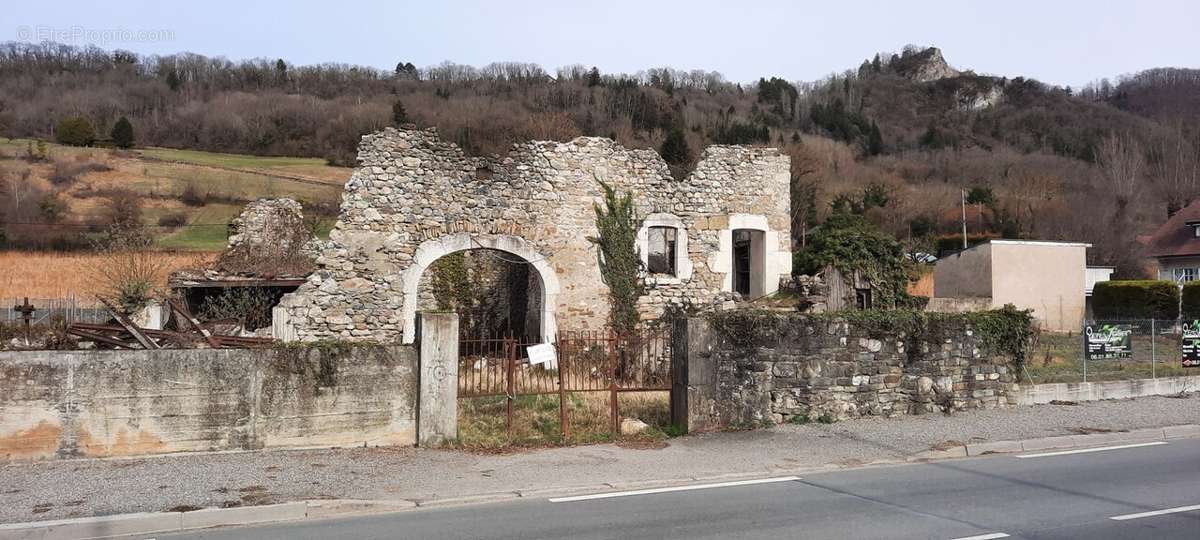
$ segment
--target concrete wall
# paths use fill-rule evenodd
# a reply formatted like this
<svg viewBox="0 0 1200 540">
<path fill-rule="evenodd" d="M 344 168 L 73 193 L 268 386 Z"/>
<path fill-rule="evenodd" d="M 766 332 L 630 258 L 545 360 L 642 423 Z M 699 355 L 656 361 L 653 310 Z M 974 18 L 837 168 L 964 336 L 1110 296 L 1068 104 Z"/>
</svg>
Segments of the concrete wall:
<svg viewBox="0 0 1200 540">
<path fill-rule="evenodd" d="M 1011 304 L 1022 309 L 1032 309 L 1034 317 L 1040 321 L 1043 329 L 1054 332 L 1079 331 L 1085 314 L 1086 245 L 1075 243 L 1008 241 L 992 241 L 991 246 L 992 269 L 991 274 L 993 308 Z"/>
<path fill-rule="evenodd" d="M 314 348 L 259 350 L 59 351 L 0 352 L 0 460 L 114 456 L 192 451 L 241 450 L 296 446 L 412 445 L 416 442 L 417 351 L 408 346 L 364 346 L 341 352 Z"/>
<path fill-rule="evenodd" d="M 990 244 L 984 244 L 940 259 L 936 263 L 934 274 L 934 297 L 950 297 L 954 298 L 973 297 L 992 297 L 992 281 L 991 248 Z"/>
<path fill-rule="evenodd" d="M 1012 385 L 1010 392 L 1018 405 L 1027 405 L 1046 404 L 1052 401 L 1092 401 L 1108 399 L 1123 399 L 1148 396 L 1169 395 L 1200 391 L 1200 375 L 1191 376 L 1080 383 L 1059 383 L 1028 385 Z"/>
</svg>

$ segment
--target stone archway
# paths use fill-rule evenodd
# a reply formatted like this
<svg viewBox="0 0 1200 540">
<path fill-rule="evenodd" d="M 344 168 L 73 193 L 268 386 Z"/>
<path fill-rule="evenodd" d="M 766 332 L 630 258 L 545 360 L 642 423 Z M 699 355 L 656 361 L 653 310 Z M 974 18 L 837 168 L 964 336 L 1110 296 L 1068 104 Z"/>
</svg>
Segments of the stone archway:
<svg viewBox="0 0 1200 540">
<path fill-rule="evenodd" d="M 403 342 L 409 344 L 415 342 L 415 325 L 421 276 L 432 263 L 442 257 L 456 252 L 475 249 L 490 249 L 510 253 L 527 261 L 540 277 L 542 296 L 539 317 L 541 341 L 545 343 L 553 342 L 557 331 L 555 316 L 558 295 L 560 288 L 556 274 L 543 255 L 537 252 L 522 238 L 509 235 L 477 235 L 469 233 L 457 233 L 426 241 L 417 247 L 411 264 L 402 273 L 402 292 Z"/>
</svg>

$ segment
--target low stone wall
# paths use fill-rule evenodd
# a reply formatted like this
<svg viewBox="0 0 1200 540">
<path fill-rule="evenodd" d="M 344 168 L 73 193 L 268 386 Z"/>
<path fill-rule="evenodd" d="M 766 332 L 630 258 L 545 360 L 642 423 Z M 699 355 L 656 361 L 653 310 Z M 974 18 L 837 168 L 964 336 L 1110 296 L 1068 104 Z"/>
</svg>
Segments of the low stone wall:
<svg viewBox="0 0 1200 540">
<path fill-rule="evenodd" d="M 690 319 L 676 328 L 677 339 L 686 339 L 688 346 L 676 346 L 676 354 L 686 356 L 689 428 L 698 430 L 785 422 L 796 416 L 838 419 L 865 416 L 886 416 L 1014 405 L 1007 388 L 1014 381 L 1006 357 L 987 357 L 981 350 L 981 341 L 970 328 L 940 328 L 937 342 L 910 339 L 903 335 L 882 335 L 859 328 L 844 320 L 798 315 L 775 315 L 772 324 L 744 327 L 735 332 L 715 327 L 709 319 Z"/>
<path fill-rule="evenodd" d="M 301 347 L 265 350 L 57 351 L 0 352 L 0 460 L 114 456 L 194 451 L 235 450 L 306 446 L 409 445 L 416 443 L 417 351 L 409 346 L 363 346 L 348 348 Z"/>
</svg>

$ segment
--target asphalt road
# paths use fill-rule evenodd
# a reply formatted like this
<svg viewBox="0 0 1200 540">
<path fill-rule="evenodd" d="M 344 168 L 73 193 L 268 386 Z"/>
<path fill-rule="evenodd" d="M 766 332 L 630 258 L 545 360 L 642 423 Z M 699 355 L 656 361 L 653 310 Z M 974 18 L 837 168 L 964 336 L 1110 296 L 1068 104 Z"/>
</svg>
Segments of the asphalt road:
<svg viewBox="0 0 1200 540">
<path fill-rule="evenodd" d="M 1149 446 L 1023 458 L 1007 455 L 816 474 L 764 483 L 558 502 L 546 499 L 442 508 L 421 509 L 385 515 L 204 531 L 157 537 L 197 539 L 398 539 L 683 538 L 778 539 L 789 538 L 985 539 L 990 538 L 1060 539 L 1200 539 L 1200 440 L 1183 440 Z"/>
</svg>

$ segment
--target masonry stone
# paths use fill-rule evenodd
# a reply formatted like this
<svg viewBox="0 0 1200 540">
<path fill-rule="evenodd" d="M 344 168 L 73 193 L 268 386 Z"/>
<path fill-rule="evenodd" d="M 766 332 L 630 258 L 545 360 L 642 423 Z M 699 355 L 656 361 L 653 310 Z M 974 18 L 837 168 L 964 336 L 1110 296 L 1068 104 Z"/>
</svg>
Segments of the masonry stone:
<svg viewBox="0 0 1200 540">
<path fill-rule="evenodd" d="M 601 279 L 594 245 L 587 239 L 596 235 L 594 206 L 603 202 L 601 182 L 633 195 L 639 218 L 651 217 L 676 226 L 686 238 L 676 276 L 645 275 L 647 291 L 639 307 L 644 319 L 656 318 L 671 306 L 707 306 L 727 301 L 733 290 L 733 230 L 753 230 L 756 290 L 768 295 L 791 273 L 788 157 L 773 148 L 713 145 L 703 151 L 694 171 L 682 180 L 674 179 L 662 158 L 653 150 L 627 149 L 607 138 L 581 137 L 568 142 L 538 141 L 516 144 L 505 157 L 467 157 L 457 145 L 441 140 L 435 129 L 387 129 L 363 137 L 358 154 L 359 165 L 346 184 L 338 220 L 317 259 L 317 269 L 305 284 L 280 304 L 294 339 L 412 340 L 415 315 L 422 306 L 419 284 L 428 266 L 445 255 L 463 250 L 488 249 L 500 251 L 528 263 L 539 297 L 531 300 L 541 339 L 553 340 L 557 329 L 596 329 L 604 327 L 609 309 L 606 288 Z M 358 321 L 353 333 L 342 317 Z"/>
</svg>

